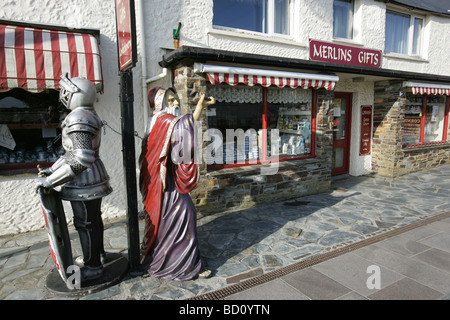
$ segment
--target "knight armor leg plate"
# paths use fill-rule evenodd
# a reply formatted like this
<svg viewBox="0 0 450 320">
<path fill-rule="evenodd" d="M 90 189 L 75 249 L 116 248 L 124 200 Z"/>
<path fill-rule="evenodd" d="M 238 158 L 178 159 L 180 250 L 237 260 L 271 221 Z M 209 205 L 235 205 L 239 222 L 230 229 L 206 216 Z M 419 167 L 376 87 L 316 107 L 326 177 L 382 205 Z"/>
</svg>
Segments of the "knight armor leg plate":
<svg viewBox="0 0 450 320">
<path fill-rule="evenodd" d="M 101 198 L 89 201 L 71 201 L 74 217 L 74 225 L 79 234 L 80 242 L 84 259 L 84 266 L 93 267 L 97 267 L 101 266 L 101 256 L 104 252 L 103 235 L 103 226 L 100 209 L 101 203 Z"/>
</svg>

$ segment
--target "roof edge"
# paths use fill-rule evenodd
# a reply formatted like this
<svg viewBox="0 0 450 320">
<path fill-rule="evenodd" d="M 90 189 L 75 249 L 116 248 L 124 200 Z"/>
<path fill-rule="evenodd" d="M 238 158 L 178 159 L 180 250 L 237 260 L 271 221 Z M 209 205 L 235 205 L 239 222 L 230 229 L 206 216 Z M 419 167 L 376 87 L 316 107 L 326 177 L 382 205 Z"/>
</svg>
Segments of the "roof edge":
<svg viewBox="0 0 450 320">
<path fill-rule="evenodd" d="M 15 20 L 10 20 L 0 19 L 0 24 L 15 26 L 33 28 L 37 29 L 52 30 L 67 32 L 81 33 L 90 34 L 98 38 L 100 35 L 100 29 L 96 28 L 88 28 L 72 27 L 61 25 L 51 24 L 47 24 L 31 22 Z"/>
<path fill-rule="evenodd" d="M 412 3 L 409 4 L 404 1 L 390 0 L 374 0 L 376 1 L 399 6 L 410 9 L 411 10 L 418 10 L 428 12 L 433 14 L 448 17 L 446 18 L 450 17 L 450 13 L 448 10 L 446 13 L 445 9 L 441 9 L 444 11 L 439 11 L 435 9 L 430 6 L 424 5 L 422 1 L 422 5 L 419 4 L 419 5 Z"/>
<path fill-rule="evenodd" d="M 450 76 L 420 73 L 389 69 L 356 66 L 321 62 L 316 61 L 263 55 L 221 50 L 209 48 L 183 46 L 164 55 L 159 63 L 161 67 L 166 68 L 170 67 L 184 60 L 192 60 L 196 62 L 205 62 L 210 61 L 226 63 L 234 63 L 239 64 L 289 68 L 297 70 L 305 69 L 312 70 L 323 73 L 347 73 L 376 76 L 409 80 L 421 80 L 450 83 Z"/>
</svg>

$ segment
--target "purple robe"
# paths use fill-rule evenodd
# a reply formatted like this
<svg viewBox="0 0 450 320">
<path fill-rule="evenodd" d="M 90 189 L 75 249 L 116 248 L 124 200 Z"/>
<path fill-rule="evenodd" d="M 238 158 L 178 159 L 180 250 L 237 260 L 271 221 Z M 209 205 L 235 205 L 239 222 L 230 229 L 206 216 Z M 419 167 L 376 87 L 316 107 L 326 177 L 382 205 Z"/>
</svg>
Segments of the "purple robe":
<svg viewBox="0 0 450 320">
<path fill-rule="evenodd" d="M 198 244 L 196 224 L 196 210 L 188 193 L 196 186 L 198 179 L 198 165 L 193 162 L 194 141 L 194 123 L 192 115 L 185 115 L 178 120 L 174 117 L 164 116 L 158 118 L 148 138 L 144 143 L 141 158 L 141 177 L 140 182 L 147 213 L 152 212 L 146 216 L 146 233 L 144 243 L 146 253 L 143 262 L 143 266 L 152 276 L 181 281 L 194 279 L 200 271 L 202 266 Z M 176 158 L 172 153 L 173 148 L 177 151 L 184 138 L 190 140 L 190 163 L 176 164 Z M 167 146 L 157 143 L 155 139 L 162 139 L 168 142 Z M 167 153 L 155 148 L 155 143 L 162 149 L 167 148 Z M 175 123 L 172 132 L 170 123 Z M 165 131 L 165 136 L 161 136 L 161 131 Z M 159 187 L 161 198 L 157 195 Z M 158 212 L 154 212 L 154 208 L 159 208 Z M 165 177 L 165 182 L 159 180 Z M 182 149 L 181 154 L 186 151 Z"/>
</svg>

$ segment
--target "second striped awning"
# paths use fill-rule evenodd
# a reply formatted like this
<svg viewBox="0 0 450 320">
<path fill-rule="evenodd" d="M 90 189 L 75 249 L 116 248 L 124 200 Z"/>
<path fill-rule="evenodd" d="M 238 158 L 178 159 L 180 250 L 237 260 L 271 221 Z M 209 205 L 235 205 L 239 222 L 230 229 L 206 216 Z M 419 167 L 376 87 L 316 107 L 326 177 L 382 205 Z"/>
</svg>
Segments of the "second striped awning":
<svg viewBox="0 0 450 320">
<path fill-rule="evenodd" d="M 0 92 L 16 88 L 21 88 L 31 92 L 40 92 L 46 89 L 59 89 L 59 81 L 62 74 L 68 73 L 70 77 L 82 76 L 93 82 L 99 92 L 103 92 L 103 84 L 100 52 L 97 39 L 90 34 L 66 32 L 0 24 Z"/>
<path fill-rule="evenodd" d="M 264 87 L 275 86 L 279 87 L 304 88 L 302 89 L 314 88 L 318 89 L 323 88 L 327 90 L 334 90 L 339 77 L 334 75 L 313 74 L 276 70 L 266 69 L 246 68 L 227 66 L 223 66 L 195 63 L 194 68 L 194 72 L 206 73 L 212 85 L 216 85 L 224 83 L 234 86 L 240 84 L 252 86 L 256 85 L 260 85 Z"/>
<path fill-rule="evenodd" d="M 422 94 L 435 95 L 450 95 L 450 85 L 442 84 L 427 83 L 415 82 L 405 82 L 404 85 L 406 87 L 410 87 L 414 95 L 419 94 L 424 95 Z"/>
</svg>

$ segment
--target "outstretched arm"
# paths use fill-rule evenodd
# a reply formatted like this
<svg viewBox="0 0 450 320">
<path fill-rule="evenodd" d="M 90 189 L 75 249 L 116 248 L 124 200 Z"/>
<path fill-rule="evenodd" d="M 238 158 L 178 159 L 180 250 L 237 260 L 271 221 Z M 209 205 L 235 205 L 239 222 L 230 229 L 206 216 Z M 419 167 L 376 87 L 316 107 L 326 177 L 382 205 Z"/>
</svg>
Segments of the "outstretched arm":
<svg viewBox="0 0 450 320">
<path fill-rule="evenodd" d="M 209 97 L 208 100 L 205 101 L 205 94 L 202 94 L 200 97 L 199 101 L 193 114 L 194 121 L 197 121 L 200 117 L 200 115 L 204 107 L 215 104 L 216 101 L 215 101 L 214 97 Z"/>
</svg>

